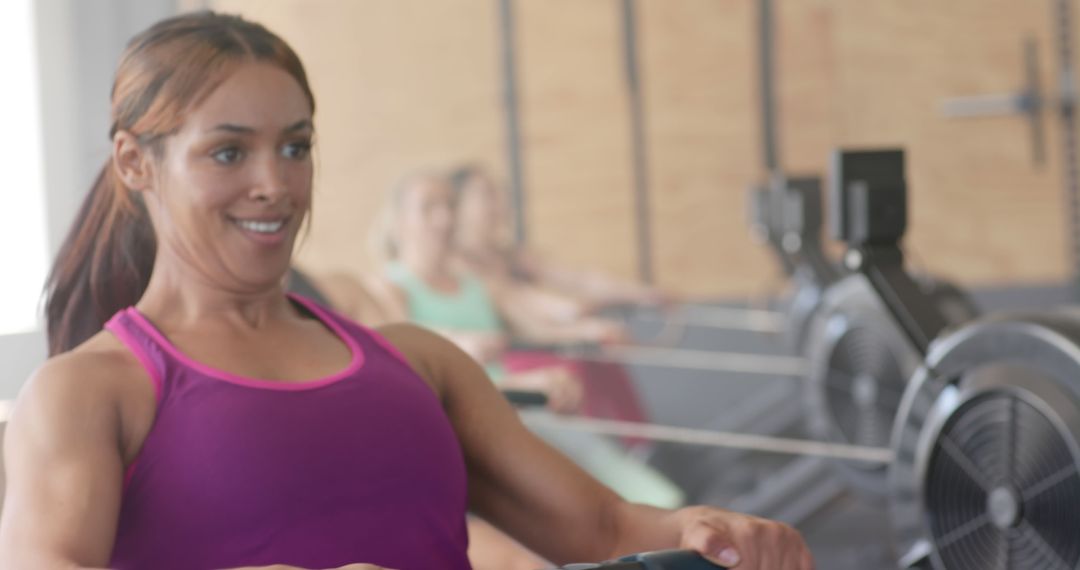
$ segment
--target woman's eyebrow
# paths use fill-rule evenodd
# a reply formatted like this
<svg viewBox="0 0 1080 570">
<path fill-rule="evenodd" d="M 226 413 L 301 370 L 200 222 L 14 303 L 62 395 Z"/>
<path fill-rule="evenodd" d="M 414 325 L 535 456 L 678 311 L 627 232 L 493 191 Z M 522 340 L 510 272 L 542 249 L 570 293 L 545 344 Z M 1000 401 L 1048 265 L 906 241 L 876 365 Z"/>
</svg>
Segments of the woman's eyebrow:
<svg viewBox="0 0 1080 570">
<path fill-rule="evenodd" d="M 283 132 L 288 133 L 307 129 L 314 130 L 313 123 L 308 119 L 303 119 L 285 128 Z"/>
<path fill-rule="evenodd" d="M 229 123 L 222 123 L 212 128 L 210 132 L 219 131 L 241 134 L 251 134 L 255 133 L 255 129 L 251 127 L 247 126 Z M 282 132 L 290 133 L 306 129 L 313 129 L 313 123 L 308 119 L 303 119 L 284 128 Z"/>
<path fill-rule="evenodd" d="M 249 134 L 256 132 L 253 128 L 245 126 L 227 123 L 223 123 L 212 128 L 211 131 L 223 131 L 232 133 Z"/>
</svg>

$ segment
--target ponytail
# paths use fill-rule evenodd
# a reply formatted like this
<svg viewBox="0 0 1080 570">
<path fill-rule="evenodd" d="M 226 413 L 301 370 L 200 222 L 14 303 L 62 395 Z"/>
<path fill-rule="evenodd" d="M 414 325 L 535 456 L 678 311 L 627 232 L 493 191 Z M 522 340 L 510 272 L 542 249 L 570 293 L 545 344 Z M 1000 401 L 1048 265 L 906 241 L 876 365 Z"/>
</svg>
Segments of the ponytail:
<svg viewBox="0 0 1080 570">
<path fill-rule="evenodd" d="M 84 201 L 52 267 L 45 286 L 47 331 L 50 356 L 68 351 L 102 330 L 105 323 L 116 312 L 137 302 L 148 284 L 156 252 L 156 242 L 150 221 L 141 197 L 129 192 L 116 178 L 110 161 L 105 165 Z"/>
</svg>

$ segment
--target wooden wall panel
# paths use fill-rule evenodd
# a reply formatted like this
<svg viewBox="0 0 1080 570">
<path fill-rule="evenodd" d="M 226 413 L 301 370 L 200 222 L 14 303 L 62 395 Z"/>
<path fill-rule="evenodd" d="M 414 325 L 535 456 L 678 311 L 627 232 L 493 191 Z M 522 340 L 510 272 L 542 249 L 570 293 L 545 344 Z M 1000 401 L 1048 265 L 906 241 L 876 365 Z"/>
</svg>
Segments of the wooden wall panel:
<svg viewBox="0 0 1080 570">
<path fill-rule="evenodd" d="M 776 274 L 775 265 L 765 248 L 752 241 L 747 223 L 747 184 L 763 177 L 757 110 L 757 77 L 752 40 L 755 18 L 752 3 L 703 0 L 655 0 L 644 2 L 641 17 L 646 113 L 648 127 L 656 268 L 659 284 L 694 295 L 744 295 L 761 290 Z"/>
<path fill-rule="evenodd" d="M 908 149 L 911 222 L 908 243 L 914 264 L 968 285 L 1061 279 L 1067 272 L 1058 129 L 1047 113 L 1047 164 L 1033 167 L 1027 126 L 1020 117 L 956 120 L 941 117 L 940 102 L 948 96 L 1016 90 L 1022 84 L 1021 39 L 1026 33 L 1038 36 L 1045 88 L 1055 85 L 1049 5 L 996 0 L 865 2 L 858 0 L 777 0 L 780 157 L 788 172 L 823 174 L 833 147 L 903 145 Z M 421 0 L 209 0 L 211 7 L 243 13 L 279 32 L 297 48 L 309 68 L 320 105 L 316 224 L 299 257 L 302 264 L 318 271 L 343 268 L 356 273 L 367 268 L 367 228 L 390 183 L 410 168 L 473 159 L 486 162 L 505 180 L 497 12 L 495 0 L 428 2 Z M 757 3 L 720 0 L 639 0 L 641 55 L 649 154 L 655 272 L 660 283 L 690 295 L 755 296 L 777 281 L 770 253 L 750 239 L 746 223 L 746 186 L 762 179 L 756 60 Z M 619 0 L 518 0 L 519 71 L 530 241 L 556 259 L 632 277 L 637 271 L 629 113 L 623 59 Z"/>
<path fill-rule="evenodd" d="M 825 176 L 828 154 L 837 141 L 838 117 L 844 110 L 832 93 L 837 71 L 835 63 L 837 57 L 833 51 L 834 16 L 827 0 L 777 1 L 775 18 L 776 42 L 776 93 L 778 109 L 778 134 L 781 166 L 789 173 Z"/>
<path fill-rule="evenodd" d="M 520 0 L 516 3 L 519 44 L 518 54 L 529 239 L 539 249 L 571 265 L 592 267 L 627 277 L 635 277 L 637 268 L 629 114 L 622 54 L 622 36 L 619 3 L 614 0 Z"/>
</svg>

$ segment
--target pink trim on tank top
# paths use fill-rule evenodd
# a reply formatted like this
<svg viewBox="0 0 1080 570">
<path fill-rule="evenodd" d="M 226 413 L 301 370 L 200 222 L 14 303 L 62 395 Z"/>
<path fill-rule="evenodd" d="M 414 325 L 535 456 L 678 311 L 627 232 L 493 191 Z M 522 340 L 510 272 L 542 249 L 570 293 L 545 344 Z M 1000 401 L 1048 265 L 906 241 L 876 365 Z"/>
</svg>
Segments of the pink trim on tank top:
<svg viewBox="0 0 1080 570">
<path fill-rule="evenodd" d="M 130 332 L 118 323 L 112 327 L 108 327 L 108 330 L 115 336 L 130 350 L 146 371 L 150 377 L 153 385 L 156 403 L 160 403 L 163 389 L 163 381 L 161 377 L 161 372 L 146 353 L 143 347 L 132 337 Z"/>
<path fill-rule="evenodd" d="M 133 338 L 128 330 L 117 322 L 106 328 L 123 344 L 124 344 L 140 363 L 150 377 L 153 386 L 155 397 L 155 409 L 160 405 L 163 387 L 163 381 L 159 370 L 149 357 L 144 348 Z M 125 471 L 123 482 L 124 492 L 128 488 L 141 454 L 140 450 Z"/>
<path fill-rule="evenodd" d="M 356 339 L 352 338 L 343 328 L 320 307 L 304 298 L 290 294 L 289 298 L 299 303 L 309 310 L 343 342 L 347 345 L 351 353 L 351 363 L 343 370 L 323 378 L 295 382 L 258 379 L 234 374 L 197 362 L 183 353 L 174 345 L 134 307 L 130 307 L 126 310 L 137 326 L 154 339 L 166 352 L 186 366 L 204 375 L 230 383 L 251 388 L 285 391 L 300 391 L 320 388 L 342 380 L 358 372 L 365 362 L 363 350 Z"/>
<path fill-rule="evenodd" d="M 411 369 L 412 366 L 402 352 L 385 338 L 382 334 L 373 329 L 361 325 L 361 327 L 371 338 L 374 342 Z"/>
<path fill-rule="evenodd" d="M 126 470 L 123 481 L 122 492 L 126 492 L 130 486 L 131 479 L 132 479 L 137 465 L 141 456 L 141 449 L 140 454 L 136 455 L 136 456 Z"/>
</svg>

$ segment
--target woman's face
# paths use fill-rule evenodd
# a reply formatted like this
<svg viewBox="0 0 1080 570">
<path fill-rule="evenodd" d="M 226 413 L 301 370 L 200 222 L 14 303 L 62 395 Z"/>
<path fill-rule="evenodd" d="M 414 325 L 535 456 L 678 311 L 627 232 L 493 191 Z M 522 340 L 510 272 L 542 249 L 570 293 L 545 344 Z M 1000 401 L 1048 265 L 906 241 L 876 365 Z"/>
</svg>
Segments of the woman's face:
<svg viewBox="0 0 1080 570">
<path fill-rule="evenodd" d="M 480 174 L 470 178 L 463 187 L 457 209 L 458 240 L 466 245 L 485 246 L 496 242 L 506 222 L 505 207 L 500 193 L 485 175 Z"/>
<path fill-rule="evenodd" d="M 451 205 L 451 191 L 447 183 L 439 177 L 422 175 L 408 183 L 399 199 L 397 229 L 399 244 L 432 256 L 445 255 L 449 251 L 454 222 Z"/>
<path fill-rule="evenodd" d="M 181 270 L 192 271 L 205 280 L 239 292 L 277 285 L 288 268 L 295 240 L 310 206 L 313 168 L 310 155 L 313 133 L 311 105 L 297 81 L 280 67 L 265 63 L 243 63 L 203 101 L 186 115 L 179 131 L 165 138 L 152 189 L 146 195 L 158 240 L 159 260 L 180 264 Z"/>
</svg>

